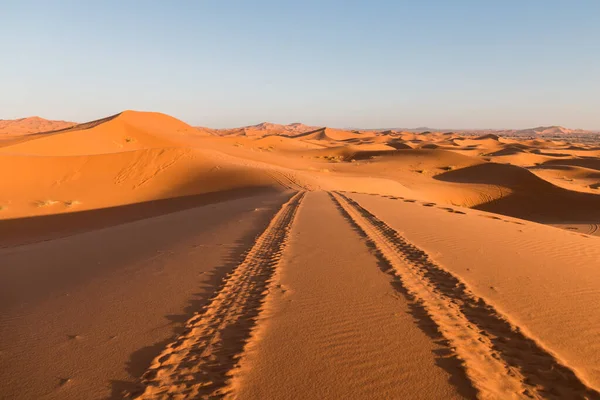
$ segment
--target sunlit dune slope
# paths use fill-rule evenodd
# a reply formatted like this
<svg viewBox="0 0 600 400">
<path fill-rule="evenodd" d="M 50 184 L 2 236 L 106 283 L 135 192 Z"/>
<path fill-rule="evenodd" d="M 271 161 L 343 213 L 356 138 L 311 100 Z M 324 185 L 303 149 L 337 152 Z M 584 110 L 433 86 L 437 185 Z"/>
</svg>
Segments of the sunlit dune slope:
<svg viewBox="0 0 600 400">
<path fill-rule="evenodd" d="M 2 148 L 0 153 L 11 154 L 52 155 L 57 156 L 111 153 L 138 149 L 170 147 L 177 146 L 177 139 L 183 135 L 197 135 L 201 133 L 183 122 L 164 114 L 145 112 L 126 111 L 114 116 L 50 133 L 25 142 Z"/>
<path fill-rule="evenodd" d="M 555 184 L 566 189 L 586 192 L 597 193 L 596 190 L 600 188 L 600 171 L 598 170 L 570 165 L 550 164 L 544 164 L 528 168 L 538 176 Z"/>
<path fill-rule="evenodd" d="M 59 131 L 31 140 L 2 148 L 0 152 L 0 169 L 12 173 L 0 181 L 0 215 L 1 219 L 69 212 L 108 207 L 160 199 L 242 188 L 269 187 L 281 187 L 271 176 L 257 169 L 241 165 L 221 156 L 217 153 L 193 148 L 186 145 L 186 136 L 198 136 L 197 131 L 186 124 L 164 114 L 127 111 L 111 117 Z"/>
<path fill-rule="evenodd" d="M 596 173 L 600 168 L 593 146 L 562 141 L 509 139 L 492 134 L 476 137 L 466 137 L 453 133 L 422 133 L 383 131 L 351 131 L 324 127 L 316 129 L 300 124 L 281 125 L 266 123 L 226 131 L 194 127 L 162 113 L 125 111 L 109 117 L 31 137 L 22 142 L 0 147 L 0 167 L 13 174 L 0 182 L 0 218 L 55 214 L 242 188 L 268 187 L 277 189 L 348 190 L 403 195 L 451 205 L 460 205 L 542 222 L 560 220 L 577 221 L 596 217 L 600 204 L 597 193 L 600 181 Z"/>
<path fill-rule="evenodd" d="M 0 168 L 14 171 L 11 178 L 0 181 L 0 217 L 5 218 L 60 213 L 115 206 L 152 200 L 241 188 L 275 186 L 273 179 L 257 170 L 229 164 L 208 155 L 181 148 L 157 148 L 96 155 L 68 156 L 0 156 Z"/>
<path fill-rule="evenodd" d="M 374 136 L 374 134 L 369 134 L 359 133 L 337 129 L 330 128 L 324 127 L 311 131 L 294 136 L 294 138 L 299 139 L 311 141 L 346 141 L 354 139 L 362 138 L 370 136 Z"/>
</svg>

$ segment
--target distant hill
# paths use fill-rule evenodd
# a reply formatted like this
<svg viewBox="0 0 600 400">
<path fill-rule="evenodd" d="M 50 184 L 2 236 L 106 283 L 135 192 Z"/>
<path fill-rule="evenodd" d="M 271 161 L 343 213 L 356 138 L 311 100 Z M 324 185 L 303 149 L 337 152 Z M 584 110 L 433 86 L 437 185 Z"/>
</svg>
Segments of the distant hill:
<svg viewBox="0 0 600 400">
<path fill-rule="evenodd" d="M 524 137 L 566 137 L 571 136 L 584 137 L 588 136 L 592 137 L 600 135 L 600 131 L 595 131 L 579 129 L 572 129 L 559 126 L 541 126 L 539 127 L 524 129 L 512 129 L 496 130 L 492 129 L 478 130 L 458 130 L 455 132 L 461 132 L 467 134 L 488 135 L 490 134 L 503 136 Z"/>
<path fill-rule="evenodd" d="M 359 129 L 359 131 L 363 131 L 365 132 L 369 131 L 380 132 L 409 132 L 414 133 L 431 132 L 435 132 L 448 131 L 453 129 L 444 129 L 424 127 L 410 128 L 400 128 L 388 128 L 366 129 Z"/>
<path fill-rule="evenodd" d="M 54 120 L 49 120 L 36 116 L 10 120 L 0 120 L 0 134 L 9 134 L 20 135 L 43 132 L 52 131 L 69 127 L 76 124 L 73 122 Z"/>
<path fill-rule="evenodd" d="M 294 136 L 317 129 L 317 127 L 309 126 L 299 123 L 293 123 L 286 125 L 264 122 L 259 124 L 237 128 L 229 129 L 222 129 L 214 130 L 217 135 L 226 136 L 240 136 L 259 137 L 273 135 L 290 136 Z"/>
<path fill-rule="evenodd" d="M 513 133 L 520 135 L 564 135 L 585 134 L 594 133 L 596 132 L 577 129 L 571 129 L 560 126 L 549 126 L 545 127 L 541 126 L 535 128 L 518 130 Z"/>
<path fill-rule="evenodd" d="M 599 135 L 600 131 L 567 128 L 562 126 L 540 126 L 535 128 L 518 129 L 444 129 L 425 127 L 409 128 L 363 129 L 353 132 L 376 132 L 383 133 L 406 132 L 416 133 L 431 132 L 445 132 L 449 131 L 483 135 L 487 134 L 517 136 L 546 136 L 550 137 L 565 136 L 572 136 Z M 267 122 L 263 122 L 258 124 L 236 128 L 226 129 L 216 129 L 199 126 L 195 127 L 197 134 L 221 136 L 234 136 L 261 137 L 275 135 L 293 137 L 324 128 L 306 125 L 298 122 L 285 125 Z M 35 116 L 25 118 L 8 120 L 0 120 L 0 134 L 7 134 L 16 136 L 60 130 L 72 127 L 78 124 L 73 122 L 58 120 L 50 120 Z"/>
<path fill-rule="evenodd" d="M 342 141 L 361 138 L 362 137 L 366 137 L 373 136 L 373 134 L 362 134 L 356 131 L 350 131 L 331 128 L 326 127 L 322 127 L 314 130 L 298 134 L 293 137 L 295 138 L 299 138 L 303 140 L 314 140 L 337 141 Z"/>
<path fill-rule="evenodd" d="M 218 136 L 220 135 L 219 130 L 206 127 L 203 127 L 197 126 L 193 128 L 197 130 L 199 134 L 204 135 L 209 135 Z"/>
<path fill-rule="evenodd" d="M 572 129 L 560 126 L 541 126 L 537 127 L 524 129 L 466 129 L 446 128 L 442 129 L 438 128 L 421 127 L 413 128 L 399 128 L 377 129 L 362 129 L 362 131 L 395 132 L 411 132 L 415 133 L 432 132 L 445 132 L 449 131 L 483 135 L 488 134 L 510 135 L 521 136 L 550 136 L 573 135 L 600 134 L 600 131 L 595 131 L 579 129 Z"/>
</svg>

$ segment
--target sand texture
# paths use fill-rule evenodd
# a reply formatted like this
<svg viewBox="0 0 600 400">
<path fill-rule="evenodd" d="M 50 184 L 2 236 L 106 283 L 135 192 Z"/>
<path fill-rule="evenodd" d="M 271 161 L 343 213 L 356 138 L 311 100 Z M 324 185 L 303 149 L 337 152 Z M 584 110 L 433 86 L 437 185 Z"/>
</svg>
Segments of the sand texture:
<svg viewBox="0 0 600 400">
<path fill-rule="evenodd" d="M 373 399 L 600 399 L 600 144 L 591 133 L 557 127 L 479 134 L 464 132 L 361 131 L 295 124 L 283 125 L 267 123 L 232 129 L 197 128 L 162 113 L 128 111 L 83 124 L 32 118 L 0 122 L 0 372 L 0 399 Z"/>
</svg>

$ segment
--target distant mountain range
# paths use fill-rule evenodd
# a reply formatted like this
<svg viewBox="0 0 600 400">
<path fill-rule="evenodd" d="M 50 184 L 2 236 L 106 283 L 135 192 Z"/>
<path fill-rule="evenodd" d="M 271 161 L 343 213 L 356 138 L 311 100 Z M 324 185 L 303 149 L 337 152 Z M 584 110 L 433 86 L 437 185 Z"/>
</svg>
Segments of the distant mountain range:
<svg viewBox="0 0 600 400">
<path fill-rule="evenodd" d="M 566 128 L 561 126 L 540 126 L 540 127 L 521 129 L 461 129 L 445 128 L 445 129 L 425 127 L 409 128 L 368 129 L 361 129 L 364 131 L 399 131 L 419 133 L 426 132 L 450 132 L 448 131 L 458 132 L 479 133 L 486 134 L 490 133 L 501 134 L 532 135 L 568 135 L 591 134 L 599 134 L 600 131 L 587 130 Z"/>
<path fill-rule="evenodd" d="M 223 136 L 227 136 L 231 135 L 236 136 L 248 136 L 252 137 L 261 136 L 274 135 L 293 136 L 318 129 L 318 127 L 308 126 L 301 123 L 294 123 L 286 125 L 264 122 L 259 124 L 230 129 L 220 129 L 214 130 L 216 134 Z"/>
<path fill-rule="evenodd" d="M 26 134 L 50 131 L 66 128 L 75 125 L 75 122 L 48 120 L 36 116 L 10 120 L 0 120 L 0 134 Z"/>
<path fill-rule="evenodd" d="M 566 128 L 561 126 L 541 126 L 527 129 L 444 129 L 424 127 L 410 128 L 366 129 L 345 129 L 349 131 L 376 132 L 411 132 L 415 133 L 432 132 L 462 132 L 470 134 L 489 134 L 519 136 L 560 136 L 599 135 L 600 131 L 596 131 Z M 220 136 L 239 136 L 258 137 L 271 135 L 294 136 L 324 128 L 325 127 L 311 126 L 300 123 L 292 123 L 287 125 L 264 122 L 259 124 L 229 129 L 216 129 L 204 127 L 195 127 L 200 133 Z M 26 134 L 44 132 L 67 128 L 76 124 L 72 122 L 46 119 L 35 116 L 26 118 L 7 120 L 0 120 L 0 134 Z"/>
<path fill-rule="evenodd" d="M 566 135 L 581 135 L 599 133 L 597 132 L 579 129 L 571 129 L 560 126 L 550 126 L 546 127 L 539 127 L 528 129 L 518 130 L 514 131 L 515 134 L 520 135 L 551 135 L 555 136 Z"/>
<path fill-rule="evenodd" d="M 566 128 L 561 126 L 541 126 L 539 127 L 524 129 L 444 129 L 424 127 L 410 128 L 374 129 L 353 129 L 349 128 L 344 130 L 356 132 L 409 132 L 413 133 L 434 132 L 450 132 L 474 134 L 489 134 L 519 136 L 562 136 L 585 135 L 595 135 L 600 134 L 600 131 L 596 131 Z M 296 123 L 286 125 L 276 124 L 265 122 L 260 124 L 237 128 L 213 130 L 218 134 L 225 135 L 262 136 L 276 134 L 286 136 L 295 136 L 299 134 L 314 131 L 322 128 Z"/>
</svg>

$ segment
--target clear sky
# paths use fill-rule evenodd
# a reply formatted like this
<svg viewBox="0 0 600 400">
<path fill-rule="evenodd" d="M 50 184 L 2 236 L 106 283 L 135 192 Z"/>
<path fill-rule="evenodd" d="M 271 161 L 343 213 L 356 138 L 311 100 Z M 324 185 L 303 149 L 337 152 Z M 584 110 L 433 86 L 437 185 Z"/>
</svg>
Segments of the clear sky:
<svg viewBox="0 0 600 400">
<path fill-rule="evenodd" d="M 151 0 L 55 1 L 0 0 L 0 118 L 8 119 L 36 115 L 52 119 L 84 121 L 100 118 L 127 109 L 162 111 L 192 124 L 214 127 L 232 127 L 268 121 L 280 123 L 300 122 L 340 127 L 522 128 L 543 125 L 561 125 L 573 128 L 600 129 L 600 0 L 410 0 L 336 0 L 194 0 Z"/>
</svg>

